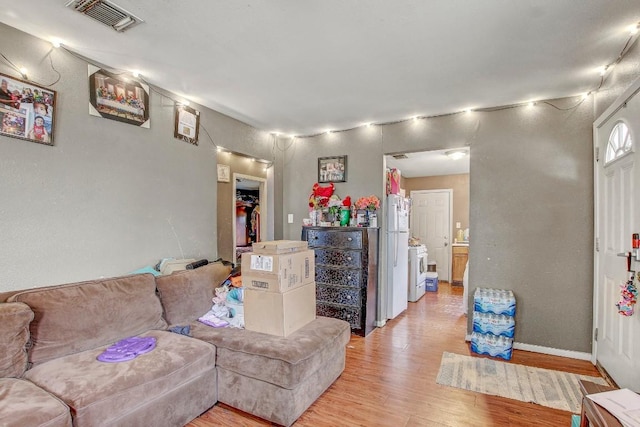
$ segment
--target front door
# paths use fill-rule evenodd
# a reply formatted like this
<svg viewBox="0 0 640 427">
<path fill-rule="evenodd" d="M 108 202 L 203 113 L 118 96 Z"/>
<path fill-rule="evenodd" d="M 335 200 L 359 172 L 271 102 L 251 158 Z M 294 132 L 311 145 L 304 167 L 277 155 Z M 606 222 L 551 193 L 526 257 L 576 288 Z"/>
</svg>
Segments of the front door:
<svg viewBox="0 0 640 427">
<path fill-rule="evenodd" d="M 596 177 L 596 226 L 594 316 L 597 338 L 594 346 L 596 359 L 618 385 L 640 391 L 640 306 L 636 308 L 636 313 L 630 317 L 620 314 L 616 306 L 621 296 L 621 287 L 632 275 L 627 269 L 626 253 L 632 250 L 632 233 L 640 233 L 640 164 L 637 146 L 640 135 L 640 96 L 636 95 L 613 105 L 594 125 L 595 144 L 597 148 Z M 640 270 L 640 262 L 631 261 L 631 270 Z"/>
<path fill-rule="evenodd" d="M 411 235 L 419 238 L 421 242 L 427 246 L 428 261 L 435 261 L 439 280 L 444 281 L 450 281 L 450 241 L 451 219 L 451 190 L 424 190 L 420 191 L 411 191 L 412 206 L 411 217 Z"/>
</svg>

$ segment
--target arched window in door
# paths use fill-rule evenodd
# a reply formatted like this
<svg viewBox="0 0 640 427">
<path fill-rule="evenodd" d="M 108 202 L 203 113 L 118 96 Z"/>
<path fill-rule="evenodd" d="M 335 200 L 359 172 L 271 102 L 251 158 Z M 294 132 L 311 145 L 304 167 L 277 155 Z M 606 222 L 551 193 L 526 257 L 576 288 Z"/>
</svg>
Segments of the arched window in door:
<svg viewBox="0 0 640 427">
<path fill-rule="evenodd" d="M 631 152 L 633 147 L 633 140 L 628 126 L 620 120 L 613 128 L 609 136 L 606 153 L 605 162 L 607 164 Z"/>
</svg>

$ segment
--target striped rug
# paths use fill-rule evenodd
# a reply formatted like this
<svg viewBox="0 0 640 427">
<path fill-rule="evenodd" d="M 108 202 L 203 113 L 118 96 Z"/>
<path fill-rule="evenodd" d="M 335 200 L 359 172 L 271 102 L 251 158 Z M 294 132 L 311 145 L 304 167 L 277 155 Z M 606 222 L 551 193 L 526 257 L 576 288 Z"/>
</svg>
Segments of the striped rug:
<svg viewBox="0 0 640 427">
<path fill-rule="evenodd" d="M 602 378 L 575 374 L 503 362 L 491 359 L 468 356 L 444 352 L 436 382 L 440 384 L 490 395 L 494 395 L 537 404 L 574 413 L 580 413 L 582 395 L 577 381 L 581 379 L 607 385 L 606 381 Z"/>
</svg>

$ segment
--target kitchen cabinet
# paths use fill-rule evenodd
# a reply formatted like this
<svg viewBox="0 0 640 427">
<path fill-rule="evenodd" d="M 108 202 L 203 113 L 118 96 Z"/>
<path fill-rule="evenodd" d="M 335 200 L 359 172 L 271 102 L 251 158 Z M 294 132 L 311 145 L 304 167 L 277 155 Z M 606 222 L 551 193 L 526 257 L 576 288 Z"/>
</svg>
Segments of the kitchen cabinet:
<svg viewBox="0 0 640 427">
<path fill-rule="evenodd" d="M 375 328 L 377 302 L 378 238 L 379 229 L 375 228 L 359 227 L 305 227 L 302 231 L 302 240 L 307 241 L 310 249 L 315 250 L 316 310 L 317 315 L 338 318 L 349 322 L 353 333 L 365 336 Z"/>
<path fill-rule="evenodd" d="M 466 265 L 468 260 L 469 248 L 468 244 L 452 244 L 452 277 L 451 284 L 456 285 L 463 286 L 463 277 Z"/>
</svg>

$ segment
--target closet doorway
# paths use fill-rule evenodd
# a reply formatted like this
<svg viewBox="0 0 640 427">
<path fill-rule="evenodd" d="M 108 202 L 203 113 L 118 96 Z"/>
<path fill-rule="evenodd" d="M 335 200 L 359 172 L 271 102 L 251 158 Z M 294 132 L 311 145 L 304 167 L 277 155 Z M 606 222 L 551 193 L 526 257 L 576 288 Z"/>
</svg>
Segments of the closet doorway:
<svg viewBox="0 0 640 427">
<path fill-rule="evenodd" d="M 235 173 L 233 175 L 233 193 L 234 199 L 232 205 L 232 223 L 234 240 L 233 243 L 234 262 L 240 265 L 242 253 L 251 252 L 253 243 L 261 241 L 266 231 L 266 208 L 267 204 L 266 195 L 266 179 L 259 177 Z"/>
</svg>

